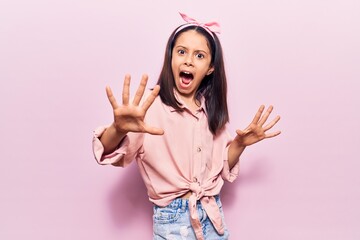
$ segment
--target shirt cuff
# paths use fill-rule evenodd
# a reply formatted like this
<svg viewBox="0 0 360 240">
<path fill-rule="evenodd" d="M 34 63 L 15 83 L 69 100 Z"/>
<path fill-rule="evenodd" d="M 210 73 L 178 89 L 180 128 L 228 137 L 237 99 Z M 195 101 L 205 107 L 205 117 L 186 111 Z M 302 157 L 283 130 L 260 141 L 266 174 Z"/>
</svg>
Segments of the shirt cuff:
<svg viewBox="0 0 360 240">
<path fill-rule="evenodd" d="M 229 164 L 227 160 L 224 161 L 224 166 L 222 172 L 222 178 L 225 180 L 229 182 L 232 182 L 238 177 L 239 173 L 239 162 L 235 164 L 236 165 L 232 167 L 234 168 L 229 169 Z"/>
<path fill-rule="evenodd" d="M 240 165 L 239 161 L 230 169 L 229 163 L 228 161 L 228 157 L 227 155 L 229 146 L 227 146 L 225 152 L 226 150 L 226 160 L 224 160 L 223 168 L 221 174 L 222 178 L 227 181 L 229 182 L 233 182 L 238 176 L 239 175 Z"/>
<path fill-rule="evenodd" d="M 119 145 L 119 147 L 111 153 L 104 155 L 104 148 L 100 140 L 99 139 L 106 129 L 108 127 L 102 126 L 94 130 L 93 135 L 93 144 L 92 142 L 93 153 L 96 160 L 100 165 L 108 165 L 112 164 L 113 165 L 122 166 L 121 161 L 122 160 L 124 156 L 126 151 L 124 150 L 127 148 L 129 141 L 126 135 Z"/>
</svg>

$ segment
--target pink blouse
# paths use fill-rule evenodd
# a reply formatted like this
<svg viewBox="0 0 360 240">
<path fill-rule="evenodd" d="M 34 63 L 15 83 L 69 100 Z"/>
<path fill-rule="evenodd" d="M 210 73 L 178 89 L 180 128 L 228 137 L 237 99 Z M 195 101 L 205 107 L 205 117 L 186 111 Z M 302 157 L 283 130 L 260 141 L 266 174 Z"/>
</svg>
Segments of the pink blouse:
<svg viewBox="0 0 360 240">
<path fill-rule="evenodd" d="M 99 164 L 105 165 L 109 164 L 124 167 L 136 160 L 142 177 L 147 188 L 149 200 L 159 206 L 166 206 L 173 200 L 191 191 L 192 193 L 189 199 L 189 206 L 191 217 L 191 222 L 198 239 L 203 239 L 199 220 L 196 209 L 196 201 L 199 200 L 219 234 L 224 233 L 221 217 L 214 196 L 219 194 L 225 180 L 231 182 L 235 180 L 239 171 L 239 162 L 230 171 L 228 161 L 228 146 L 232 139 L 225 128 L 215 136 L 209 130 L 204 100 L 202 101 L 201 106 L 197 111 L 192 113 L 182 101 L 184 111 L 180 112 L 162 103 L 158 96 L 147 112 L 145 121 L 148 125 L 164 129 L 164 135 L 154 135 L 139 133 L 128 133 L 114 152 L 106 155 L 102 154 L 104 150 L 99 138 L 106 128 L 101 126 L 94 131 L 93 146 L 94 155 Z"/>
</svg>

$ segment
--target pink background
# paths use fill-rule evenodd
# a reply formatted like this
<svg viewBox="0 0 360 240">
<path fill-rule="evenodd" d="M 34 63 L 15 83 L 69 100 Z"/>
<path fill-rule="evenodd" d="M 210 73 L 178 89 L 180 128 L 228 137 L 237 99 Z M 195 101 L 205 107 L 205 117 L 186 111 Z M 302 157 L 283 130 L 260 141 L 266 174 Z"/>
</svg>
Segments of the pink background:
<svg viewBox="0 0 360 240">
<path fill-rule="evenodd" d="M 142 73 L 149 73 L 151 85 L 156 82 L 162 62 L 166 41 L 172 30 L 183 22 L 177 12 L 181 11 L 200 20 L 218 20 L 222 26 L 221 40 L 223 45 L 229 81 L 229 98 L 232 132 L 247 125 L 260 104 L 275 104 L 275 113 L 283 116 L 277 127 L 284 132 L 278 138 L 262 142 L 246 150 L 241 163 L 241 175 L 235 183 L 226 185 L 222 194 L 227 222 L 233 239 L 260 240 L 266 239 L 287 240 L 360 240 L 360 161 L 359 157 L 360 127 L 360 43 L 360 2 L 356 0 L 320 0 L 164 1 L 66 0 L 60 1 L 38 0 L 5 0 L 0 2 L 0 107 L 1 111 L 0 226 L 0 239 L 88 239 L 151 239 L 151 205 L 147 199 L 145 189 L 134 164 L 125 169 L 97 165 L 91 153 L 92 130 L 97 126 L 111 122 L 113 116 L 104 91 L 106 85 L 112 86 L 116 94 L 120 95 L 123 77 L 127 72 L 133 75 L 133 86 L 137 84 Z"/>
</svg>

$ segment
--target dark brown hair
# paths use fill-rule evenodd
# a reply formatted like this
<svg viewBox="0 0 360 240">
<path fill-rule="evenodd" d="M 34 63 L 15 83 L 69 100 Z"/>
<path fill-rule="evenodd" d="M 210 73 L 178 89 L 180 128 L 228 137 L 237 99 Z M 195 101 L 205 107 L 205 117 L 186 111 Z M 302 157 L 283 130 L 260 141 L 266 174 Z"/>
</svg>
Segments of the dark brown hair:
<svg viewBox="0 0 360 240">
<path fill-rule="evenodd" d="M 185 31 L 194 30 L 203 35 L 207 40 L 209 48 L 211 52 L 211 64 L 214 68 L 214 71 L 210 74 L 205 76 L 196 92 L 195 96 L 198 100 L 203 96 L 205 99 L 205 104 L 208 117 L 208 123 L 210 131 L 215 135 L 221 129 L 222 129 L 229 120 L 227 101 L 227 85 L 222 48 L 220 42 L 216 34 L 211 35 L 203 27 L 192 25 L 186 27 L 181 26 L 173 31 L 167 42 L 163 66 L 157 84 L 161 85 L 159 94 L 163 103 L 179 111 L 183 111 L 180 104 L 176 99 L 174 94 L 175 82 L 171 65 L 173 47 L 179 35 Z M 178 31 L 180 27 L 184 27 L 182 29 Z"/>
</svg>

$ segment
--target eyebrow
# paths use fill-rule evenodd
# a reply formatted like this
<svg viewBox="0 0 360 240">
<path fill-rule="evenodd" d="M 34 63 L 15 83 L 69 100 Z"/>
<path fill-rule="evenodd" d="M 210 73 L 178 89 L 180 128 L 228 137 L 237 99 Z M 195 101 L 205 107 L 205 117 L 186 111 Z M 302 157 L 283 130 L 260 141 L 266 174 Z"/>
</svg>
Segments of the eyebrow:
<svg viewBox="0 0 360 240">
<path fill-rule="evenodd" d="M 188 50 L 188 48 L 184 46 L 180 45 L 175 45 L 174 48 L 183 48 L 187 50 Z M 197 52 L 202 52 L 208 54 L 209 54 L 207 51 L 200 49 L 194 51 Z"/>
</svg>

